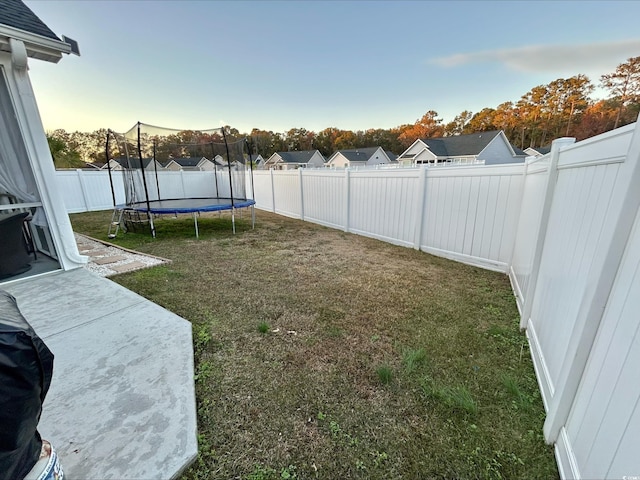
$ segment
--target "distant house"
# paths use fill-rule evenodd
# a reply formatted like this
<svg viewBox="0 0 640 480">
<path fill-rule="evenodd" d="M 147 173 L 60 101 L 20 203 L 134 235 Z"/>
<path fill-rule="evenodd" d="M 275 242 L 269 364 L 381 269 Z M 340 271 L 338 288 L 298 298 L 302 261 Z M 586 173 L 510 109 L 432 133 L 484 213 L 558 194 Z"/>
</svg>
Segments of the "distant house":
<svg viewBox="0 0 640 480">
<path fill-rule="evenodd" d="M 115 159 L 110 159 L 109 162 L 102 167 L 103 170 L 110 169 L 113 171 L 116 170 L 122 170 L 129 167 L 134 168 L 141 168 L 139 159 L 135 158 L 129 159 L 128 160 L 124 157 L 120 157 Z M 163 165 L 159 162 L 151 158 L 144 158 L 142 164 L 145 170 L 162 170 L 164 169 Z"/>
<path fill-rule="evenodd" d="M 317 150 L 310 150 L 306 151 L 276 152 L 265 162 L 265 168 L 272 169 L 285 170 L 303 168 L 322 168 L 325 164 L 325 160 L 321 153 Z"/>
<path fill-rule="evenodd" d="M 546 146 L 548 147 L 529 147 L 525 149 L 524 148 L 524 153 L 529 156 L 533 156 L 537 157 L 545 155 L 549 153 L 550 151 L 550 146 Z"/>
<path fill-rule="evenodd" d="M 214 164 L 205 157 L 182 157 L 180 158 L 175 158 L 168 161 L 164 166 L 165 169 L 173 171 L 178 171 L 182 170 L 187 171 L 193 171 L 214 170 Z"/>
<path fill-rule="evenodd" d="M 330 156 L 326 163 L 328 167 L 335 168 L 359 167 L 379 165 L 382 164 L 389 164 L 391 161 L 386 152 L 380 147 L 369 147 L 367 148 L 340 150 Z"/>
<path fill-rule="evenodd" d="M 221 155 L 217 155 L 213 158 L 212 162 L 215 168 L 220 168 L 226 166 L 227 166 L 227 162 Z"/>
<path fill-rule="evenodd" d="M 503 131 L 489 131 L 470 134 L 439 138 L 421 139 L 416 140 L 398 159 L 400 163 L 417 165 L 424 164 L 448 163 L 463 164 L 484 164 L 489 165 L 494 164 L 517 163 L 523 162 L 526 155 L 523 151 L 516 149 L 510 144 Z"/>
<path fill-rule="evenodd" d="M 266 161 L 259 153 L 256 157 L 252 155 L 252 160 L 254 164 L 254 168 L 258 168 L 259 169 L 264 168 L 264 165 Z"/>
</svg>

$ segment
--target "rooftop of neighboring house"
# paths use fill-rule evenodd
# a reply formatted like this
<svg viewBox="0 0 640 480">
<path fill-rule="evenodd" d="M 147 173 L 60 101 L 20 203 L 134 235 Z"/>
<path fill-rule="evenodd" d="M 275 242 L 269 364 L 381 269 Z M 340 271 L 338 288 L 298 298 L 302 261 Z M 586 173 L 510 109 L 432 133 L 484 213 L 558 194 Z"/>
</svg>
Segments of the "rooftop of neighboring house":
<svg viewBox="0 0 640 480">
<path fill-rule="evenodd" d="M 276 152 L 277 155 L 279 155 L 284 163 L 288 163 L 305 164 L 309 162 L 309 161 L 318 150 L 309 150 L 305 151 L 296 151 L 280 152 Z"/>
<path fill-rule="evenodd" d="M 339 150 L 331 155 L 330 159 L 339 153 L 343 155 L 350 162 L 365 162 L 377 151 L 379 147 L 364 147 L 366 148 L 349 149 Z"/>
<path fill-rule="evenodd" d="M 438 138 L 421 139 L 429 148 L 432 153 L 440 157 L 453 157 L 473 155 L 477 155 L 500 133 L 499 129 L 494 131 L 478 132 L 477 133 Z"/>
<path fill-rule="evenodd" d="M 527 153 L 523 150 L 513 145 L 511 145 L 512 149 L 513 149 L 516 156 L 527 156 Z"/>
<path fill-rule="evenodd" d="M 183 167 L 195 167 L 201 162 L 204 157 L 182 157 L 180 158 L 173 158 L 166 162 L 167 164 L 173 161 Z"/>
<path fill-rule="evenodd" d="M 125 168 L 140 168 L 140 160 L 137 158 L 130 158 L 128 159 L 124 157 L 117 158 L 111 159 L 119 164 Z M 154 158 L 143 158 L 143 164 L 144 168 L 148 168 L 152 162 Z"/>
<path fill-rule="evenodd" d="M 551 146 L 547 146 L 543 147 L 528 147 L 533 150 L 534 150 L 540 154 L 540 155 L 544 155 L 548 154 L 551 150 Z"/>
</svg>

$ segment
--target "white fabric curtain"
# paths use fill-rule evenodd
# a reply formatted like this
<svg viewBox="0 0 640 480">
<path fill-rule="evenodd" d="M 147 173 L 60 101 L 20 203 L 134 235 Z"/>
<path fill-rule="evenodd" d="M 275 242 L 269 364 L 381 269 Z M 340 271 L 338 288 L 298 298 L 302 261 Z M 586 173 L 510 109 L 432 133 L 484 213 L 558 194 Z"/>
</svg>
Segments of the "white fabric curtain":
<svg viewBox="0 0 640 480">
<path fill-rule="evenodd" d="M 20 130 L 16 119 L 14 107 L 10 97 L 4 70 L 0 66 L 0 193 L 7 193 L 15 197 L 19 203 L 26 203 L 39 202 L 40 198 Z M 34 216 L 33 223 L 42 226 L 48 225 L 42 208 L 38 208 Z"/>
</svg>

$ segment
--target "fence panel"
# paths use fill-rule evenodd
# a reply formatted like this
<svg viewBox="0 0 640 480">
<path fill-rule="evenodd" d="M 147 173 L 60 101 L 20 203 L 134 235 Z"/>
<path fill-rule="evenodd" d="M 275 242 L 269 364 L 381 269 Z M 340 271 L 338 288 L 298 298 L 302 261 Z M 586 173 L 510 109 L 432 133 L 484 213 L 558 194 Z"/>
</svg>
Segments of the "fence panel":
<svg viewBox="0 0 640 480">
<path fill-rule="evenodd" d="M 275 204 L 275 213 L 295 218 L 301 218 L 300 174 L 295 170 L 283 171 L 273 172 L 274 191 L 273 193 Z"/>
<path fill-rule="evenodd" d="M 386 170 L 354 171 L 350 173 L 349 197 L 349 231 L 404 246 L 413 246 L 414 242 L 416 221 L 415 214 L 415 205 L 419 176 L 419 169 L 398 169 L 394 171 Z"/>
<path fill-rule="evenodd" d="M 421 249 L 430 253 L 495 270 L 506 272 L 511 259 L 516 230 L 523 187 L 523 164 L 515 165 L 485 166 L 471 166 L 431 169 L 427 169 L 425 209 L 423 223 Z"/>
<path fill-rule="evenodd" d="M 638 472 L 637 441 L 640 430 L 640 406 L 636 401 L 640 396 L 640 376 L 637 369 L 640 363 L 640 272 L 640 213 L 635 219 L 635 226 L 603 316 L 602 322 L 566 427 L 566 441 L 572 448 L 582 478 L 621 478 L 633 471 Z"/>
<path fill-rule="evenodd" d="M 549 404 L 554 395 L 567 349 L 571 339 L 588 284 L 593 281 L 588 275 L 593 262 L 601 261 L 608 245 L 598 247 L 605 231 L 612 231 L 621 206 L 610 202 L 625 180 L 618 175 L 630 143 L 633 130 L 627 129 L 624 134 L 619 133 L 603 136 L 591 142 L 582 142 L 561 151 L 558 164 L 558 175 L 544 243 L 544 253 L 541 259 L 528 328 L 545 404 Z M 610 143 L 609 147 L 603 148 L 601 143 Z M 596 144 L 599 148 L 589 148 L 589 144 Z"/>
<path fill-rule="evenodd" d="M 523 196 L 519 212 L 519 219 L 510 270 L 510 276 L 515 295 L 518 308 L 522 315 L 526 294 L 532 273 L 535 249 L 542 219 L 543 207 L 551 159 L 550 154 L 543 157 L 527 160 L 525 182 L 523 189 Z"/>
<path fill-rule="evenodd" d="M 304 216 L 305 220 L 331 227 L 340 229 L 344 228 L 344 220 L 345 191 L 344 184 L 346 176 L 345 172 L 328 172 L 310 169 L 302 171 Z"/>
<path fill-rule="evenodd" d="M 272 211 L 273 209 L 273 197 L 271 181 L 271 170 L 266 171 L 253 171 L 254 191 L 254 198 L 256 202 L 256 208 Z"/>
<path fill-rule="evenodd" d="M 107 171 L 65 170 L 58 170 L 56 173 L 56 180 L 63 198 L 67 212 L 72 213 L 109 209 L 113 207 L 113 203 L 110 185 Z M 122 176 L 120 172 L 113 172 L 114 189 L 117 203 L 124 203 L 124 192 Z"/>
<path fill-rule="evenodd" d="M 211 197 L 228 197 L 228 194 L 224 192 L 224 188 L 228 188 L 228 175 L 224 181 L 219 178 L 224 172 L 204 171 L 182 171 L 185 194 L 186 197 L 206 198 Z M 219 176 L 216 189 L 216 175 Z"/>
</svg>

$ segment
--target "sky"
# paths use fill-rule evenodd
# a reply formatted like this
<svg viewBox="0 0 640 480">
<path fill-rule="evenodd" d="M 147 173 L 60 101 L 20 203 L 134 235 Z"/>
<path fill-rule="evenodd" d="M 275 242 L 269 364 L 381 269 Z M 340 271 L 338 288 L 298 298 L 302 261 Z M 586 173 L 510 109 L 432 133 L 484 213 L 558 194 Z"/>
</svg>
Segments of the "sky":
<svg viewBox="0 0 640 480">
<path fill-rule="evenodd" d="M 30 59 L 30 76 L 45 130 L 93 131 L 103 127 L 125 132 L 137 122 L 179 129 L 206 129 L 228 125 L 248 134 L 253 127 L 280 133 L 298 127 L 318 132 L 330 126 L 354 131 L 411 124 L 432 109 L 447 123 L 464 110 L 476 111 L 518 99 L 535 86 L 583 73 L 597 85 L 602 74 L 609 73 L 630 57 L 640 56 L 640 1 L 508 1 L 351 1 L 255 0 L 251 1 L 95 0 L 23 0 L 59 36 L 64 35 L 78 41 L 82 56 L 66 55 L 56 64 Z M 604 98 L 607 93 L 597 88 L 593 97 Z"/>
</svg>

